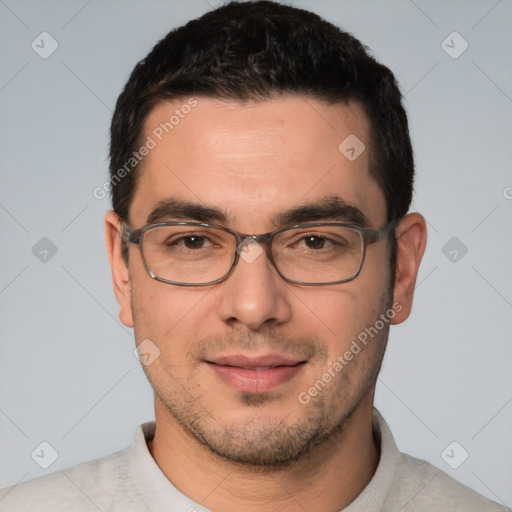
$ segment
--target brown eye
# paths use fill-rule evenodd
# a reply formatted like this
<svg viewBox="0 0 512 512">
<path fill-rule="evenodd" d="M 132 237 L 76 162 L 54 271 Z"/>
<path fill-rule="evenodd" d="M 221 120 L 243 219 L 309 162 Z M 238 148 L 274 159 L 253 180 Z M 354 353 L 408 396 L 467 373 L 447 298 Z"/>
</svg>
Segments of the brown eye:
<svg viewBox="0 0 512 512">
<path fill-rule="evenodd" d="M 312 236 L 305 237 L 305 243 L 308 248 L 315 249 L 319 249 L 323 248 L 325 244 L 325 239 L 322 237 L 316 236 L 310 235 Z"/>
<path fill-rule="evenodd" d="M 184 246 L 190 249 L 195 249 L 203 247 L 205 239 L 206 238 L 199 236 L 195 235 L 194 236 L 184 237 L 183 239 Z"/>
</svg>

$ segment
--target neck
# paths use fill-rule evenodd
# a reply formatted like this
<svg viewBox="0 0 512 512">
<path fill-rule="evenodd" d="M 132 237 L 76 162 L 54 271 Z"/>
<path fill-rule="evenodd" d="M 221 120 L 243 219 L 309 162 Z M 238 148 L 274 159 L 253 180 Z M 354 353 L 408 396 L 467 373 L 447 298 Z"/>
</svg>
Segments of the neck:
<svg viewBox="0 0 512 512">
<path fill-rule="evenodd" d="M 159 402 L 155 401 L 156 427 L 154 439 L 148 443 L 149 450 L 162 471 L 179 491 L 210 510 L 227 512 L 244 510 L 244 512 L 314 510 L 319 512 L 338 511 L 344 508 L 358 496 L 371 479 L 378 465 L 379 451 L 372 434 L 373 393 L 362 401 L 352 415 L 345 423 L 341 432 L 319 447 L 305 458 L 284 469 L 266 470 L 244 466 L 224 460 L 213 454 L 182 429 Z"/>
</svg>

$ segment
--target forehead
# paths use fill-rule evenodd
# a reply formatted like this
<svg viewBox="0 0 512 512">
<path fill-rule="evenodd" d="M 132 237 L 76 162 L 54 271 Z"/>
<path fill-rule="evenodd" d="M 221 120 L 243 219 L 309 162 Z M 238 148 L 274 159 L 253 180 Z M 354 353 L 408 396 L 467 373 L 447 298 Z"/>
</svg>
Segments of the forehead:
<svg viewBox="0 0 512 512">
<path fill-rule="evenodd" d="M 369 122 L 361 107 L 354 102 L 331 105 L 313 98 L 283 97 L 278 99 L 244 103 L 197 97 L 159 104 L 150 113 L 145 122 L 143 140 L 150 148 L 140 165 L 140 173 L 130 212 L 130 222 L 141 226 L 158 203 L 170 199 L 183 199 L 223 209 L 230 221 L 245 229 L 269 228 L 270 219 L 297 205 L 335 197 L 360 209 L 373 224 L 380 225 L 385 221 L 385 203 L 383 194 L 368 172 Z"/>
</svg>

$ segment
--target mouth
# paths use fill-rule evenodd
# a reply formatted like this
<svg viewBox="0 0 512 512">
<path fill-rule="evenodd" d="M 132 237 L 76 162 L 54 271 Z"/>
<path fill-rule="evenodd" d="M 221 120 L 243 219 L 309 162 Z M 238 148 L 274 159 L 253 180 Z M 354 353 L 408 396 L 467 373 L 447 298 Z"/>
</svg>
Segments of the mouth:
<svg viewBox="0 0 512 512">
<path fill-rule="evenodd" d="M 205 361 L 218 378 L 236 390 L 248 393 L 260 393 L 267 392 L 280 385 L 291 380 L 299 374 L 302 370 L 307 361 L 273 354 L 257 357 L 252 357 L 240 354 L 241 355 L 226 356 L 220 357 Z"/>
</svg>

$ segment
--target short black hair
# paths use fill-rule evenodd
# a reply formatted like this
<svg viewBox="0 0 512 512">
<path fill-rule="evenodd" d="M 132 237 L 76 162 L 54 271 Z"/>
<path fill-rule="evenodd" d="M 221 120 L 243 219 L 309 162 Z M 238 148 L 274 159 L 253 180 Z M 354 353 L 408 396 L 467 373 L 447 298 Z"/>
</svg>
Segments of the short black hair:
<svg viewBox="0 0 512 512">
<path fill-rule="evenodd" d="M 126 164 L 141 145 L 145 120 L 152 109 L 160 102 L 195 97 L 206 97 L 244 102 L 270 99 L 289 94 L 322 100 L 330 104 L 357 100 L 370 121 L 369 171 L 382 190 L 386 201 L 388 221 L 399 218 L 407 213 L 412 199 L 414 164 L 406 114 L 402 104 L 402 97 L 393 73 L 385 66 L 376 61 L 358 39 L 311 12 L 275 2 L 266 1 L 231 2 L 175 29 L 157 43 L 148 55 L 136 65 L 117 102 L 111 125 L 110 166 L 113 210 L 126 222 L 136 186 L 139 165 L 134 163 L 132 172 L 127 172 Z"/>
</svg>

